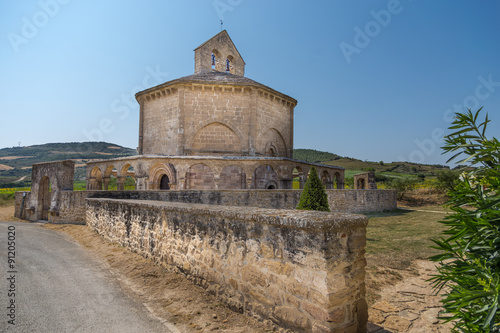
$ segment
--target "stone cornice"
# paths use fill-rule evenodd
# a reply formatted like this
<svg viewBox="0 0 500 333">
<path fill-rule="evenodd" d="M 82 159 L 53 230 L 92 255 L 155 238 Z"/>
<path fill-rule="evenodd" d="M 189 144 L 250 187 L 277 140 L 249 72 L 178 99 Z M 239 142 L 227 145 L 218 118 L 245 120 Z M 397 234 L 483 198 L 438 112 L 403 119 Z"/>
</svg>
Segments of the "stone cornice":
<svg viewBox="0 0 500 333">
<path fill-rule="evenodd" d="M 283 157 L 248 156 L 205 156 L 171 155 L 136 155 L 134 156 L 130 156 L 112 159 L 97 160 L 86 162 L 87 166 L 104 163 L 110 164 L 133 160 L 150 159 L 158 159 L 181 160 L 218 160 L 241 161 L 270 161 L 277 162 L 284 161 L 309 165 L 324 168 L 340 170 L 345 170 L 345 168 L 317 163 L 312 163 L 304 161 Z"/>
<path fill-rule="evenodd" d="M 219 89 L 223 92 L 229 92 L 233 93 L 244 92 L 248 89 L 250 93 L 252 89 L 256 89 L 261 97 L 269 98 L 285 105 L 295 107 L 298 102 L 293 98 L 264 85 L 256 82 L 220 82 L 197 80 L 176 79 L 148 89 L 138 92 L 135 96 L 137 101 L 141 104 L 141 100 L 148 100 L 160 98 L 176 93 L 179 87 L 187 87 L 190 89 L 195 89 L 195 87 L 201 87 L 202 91 Z"/>
</svg>

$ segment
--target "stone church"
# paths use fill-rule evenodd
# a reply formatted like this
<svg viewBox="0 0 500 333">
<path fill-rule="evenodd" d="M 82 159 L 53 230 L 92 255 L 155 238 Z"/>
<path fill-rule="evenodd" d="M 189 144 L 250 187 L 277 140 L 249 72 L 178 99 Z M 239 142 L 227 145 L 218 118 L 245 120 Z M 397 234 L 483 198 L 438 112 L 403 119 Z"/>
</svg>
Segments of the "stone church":
<svg viewBox="0 0 500 333">
<path fill-rule="evenodd" d="M 111 177 L 116 177 L 119 190 L 123 190 L 126 176 L 134 177 L 137 190 L 162 189 L 291 189 L 293 180 L 298 177 L 301 189 L 313 164 L 293 159 L 293 125 L 294 109 L 297 104 L 295 99 L 245 76 L 245 62 L 225 29 L 195 49 L 195 74 L 170 81 L 137 93 L 136 98 L 140 106 L 139 139 L 138 156 L 109 160 L 96 161 L 87 163 L 87 190 L 107 190 Z M 325 165 L 316 165 L 319 174 L 327 189 L 344 188 L 344 169 Z"/>
<path fill-rule="evenodd" d="M 297 101 L 291 97 L 245 77 L 245 62 L 225 30 L 195 49 L 195 73 L 136 93 L 140 108 L 138 156 L 87 162 L 87 191 L 73 191 L 75 162 L 71 160 L 33 164 L 31 192 L 16 192 L 15 217 L 32 221 L 47 220 L 53 223 L 70 223 L 85 224 L 108 239 L 180 272 L 212 292 L 233 310 L 272 320 L 275 324 L 301 332 L 366 332 L 367 306 L 365 299 L 365 250 L 367 217 L 345 213 L 375 212 L 396 209 L 396 190 L 344 189 L 344 168 L 308 163 L 293 159 L 293 114 Z M 302 191 L 293 189 L 293 180 L 297 178 L 301 189 L 313 164 L 326 187 L 329 204 L 334 213 L 295 210 Z M 372 173 L 364 173 L 354 179 L 360 188 L 375 180 Z M 137 191 L 124 191 L 127 177 L 133 177 Z M 116 178 L 119 191 L 108 191 L 111 178 Z"/>
</svg>

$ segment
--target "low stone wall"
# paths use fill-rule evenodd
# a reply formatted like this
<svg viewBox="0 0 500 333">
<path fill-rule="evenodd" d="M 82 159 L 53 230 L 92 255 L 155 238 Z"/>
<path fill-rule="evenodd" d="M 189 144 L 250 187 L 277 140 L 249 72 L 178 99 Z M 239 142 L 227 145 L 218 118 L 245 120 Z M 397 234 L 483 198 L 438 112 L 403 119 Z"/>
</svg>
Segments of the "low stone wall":
<svg viewBox="0 0 500 333">
<path fill-rule="evenodd" d="M 57 203 L 50 209 L 48 220 L 53 223 L 72 223 L 85 224 L 85 198 L 104 198 L 150 200 L 199 204 L 242 206 L 279 209 L 294 209 L 299 201 L 301 190 L 176 190 L 148 190 L 146 191 L 59 191 Z M 355 213 L 363 213 L 397 209 L 396 190 L 326 190 L 332 212 Z M 26 206 L 30 201 L 26 199 L 25 208 L 29 210 L 23 213 L 25 219 L 34 220 L 35 216 L 29 212 L 30 207 Z M 21 198 L 16 192 L 16 207 L 21 205 Z M 16 209 L 16 216 L 19 217 Z"/>
<path fill-rule="evenodd" d="M 397 190 L 350 190 L 327 190 L 328 199 L 331 210 L 336 212 L 357 213 L 365 213 L 387 211 L 397 209 Z"/>
<path fill-rule="evenodd" d="M 360 215 L 211 205 L 189 204 L 141 200 L 101 199 L 87 199 L 86 219 L 89 226 L 107 238 L 160 263 L 171 265 L 218 296 L 234 310 L 256 314 L 297 331 L 318 332 L 362 332 L 366 331 L 367 313 L 364 279 L 366 262 L 364 256 L 367 218 Z"/>
<path fill-rule="evenodd" d="M 30 192 L 16 192 L 15 195 L 15 217 L 31 221 L 34 220 L 34 209 L 32 210 L 29 209 L 29 206 L 31 194 Z"/>
<path fill-rule="evenodd" d="M 54 205 L 49 210 L 48 221 L 52 223 L 62 223 L 85 224 L 86 199 L 97 194 L 100 191 L 59 191 L 57 200 L 53 200 Z M 15 192 L 15 217 L 31 221 L 38 220 L 35 211 L 35 207 L 31 206 L 31 192 Z M 23 205 L 23 194 L 26 194 Z"/>
<path fill-rule="evenodd" d="M 88 197 L 99 197 L 123 199 L 155 200 L 162 201 L 192 203 L 217 205 L 248 206 L 264 208 L 283 209 L 294 209 L 298 204 L 302 190 L 205 190 L 157 191 L 97 191 Z M 333 212 L 356 213 L 375 212 L 389 210 L 397 209 L 397 199 L 395 190 L 326 190 L 331 211 Z"/>
<path fill-rule="evenodd" d="M 85 224 L 86 204 L 86 199 L 90 196 L 97 194 L 90 191 L 60 191 L 60 200 L 57 212 L 49 213 L 49 221 L 52 223 L 66 223 Z"/>
</svg>

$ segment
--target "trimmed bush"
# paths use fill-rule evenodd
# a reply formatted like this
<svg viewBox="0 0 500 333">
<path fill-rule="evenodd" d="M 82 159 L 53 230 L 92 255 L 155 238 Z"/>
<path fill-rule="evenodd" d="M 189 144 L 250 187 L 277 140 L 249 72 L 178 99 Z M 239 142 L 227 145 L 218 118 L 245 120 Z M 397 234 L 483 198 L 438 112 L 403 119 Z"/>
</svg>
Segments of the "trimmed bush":
<svg viewBox="0 0 500 333">
<path fill-rule="evenodd" d="M 310 210 L 325 211 L 330 212 L 327 196 L 324 186 L 319 178 L 315 167 L 312 167 L 305 185 L 300 197 L 299 203 L 296 209 L 303 210 Z"/>
</svg>

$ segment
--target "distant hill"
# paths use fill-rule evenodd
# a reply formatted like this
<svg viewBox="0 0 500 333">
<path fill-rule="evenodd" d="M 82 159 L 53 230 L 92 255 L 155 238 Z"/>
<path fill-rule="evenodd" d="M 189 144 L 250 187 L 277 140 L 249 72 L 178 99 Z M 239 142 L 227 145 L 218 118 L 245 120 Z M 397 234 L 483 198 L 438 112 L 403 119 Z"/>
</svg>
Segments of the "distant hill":
<svg viewBox="0 0 500 333">
<path fill-rule="evenodd" d="M 313 162 L 342 167 L 349 171 L 349 173 L 355 172 L 374 171 L 378 173 L 390 173 L 415 174 L 420 174 L 435 175 L 437 171 L 450 168 L 448 166 L 436 164 L 434 165 L 413 163 L 409 162 L 393 162 L 389 163 L 379 162 L 363 161 L 358 159 L 347 157 L 343 157 L 332 153 L 319 151 L 311 149 L 294 149 L 294 159 L 303 160 L 309 162 Z"/>
<path fill-rule="evenodd" d="M 293 158 L 295 159 L 312 163 L 321 163 L 327 161 L 333 161 L 341 158 L 341 156 L 332 153 L 314 150 L 312 149 L 293 149 Z"/>
<path fill-rule="evenodd" d="M 4 148 L 0 150 L 0 187 L 22 187 L 31 185 L 31 165 L 36 163 L 70 159 L 76 161 L 75 180 L 85 180 L 85 163 L 91 160 L 100 159 L 108 159 L 136 155 L 136 150 L 105 142 L 88 142 L 74 143 L 53 143 L 21 147 Z M 446 165 L 429 165 L 405 162 L 396 162 L 388 163 L 364 161 L 348 157 L 343 157 L 333 153 L 309 149 L 294 149 L 294 159 L 315 163 L 320 163 L 342 167 L 346 169 L 346 179 L 351 178 L 356 173 L 374 170 L 377 174 L 389 176 L 404 174 L 414 175 L 421 174 L 433 176 L 440 170 L 449 169 Z"/>
<path fill-rule="evenodd" d="M 85 163 L 90 160 L 101 159 L 108 159 L 136 155 L 136 150 L 105 142 L 73 142 L 71 143 L 52 143 L 21 147 L 4 148 L 0 150 L 0 187 L 12 187 L 29 186 L 31 181 L 31 168 L 32 164 L 36 163 L 70 159 L 75 161 L 77 168 L 75 172 L 75 179 L 81 180 L 85 178 Z"/>
</svg>

